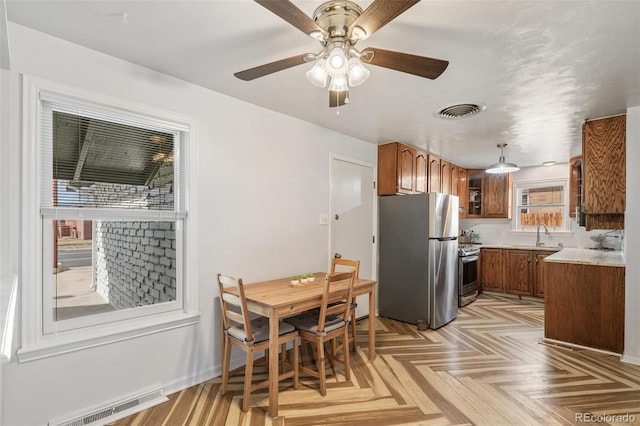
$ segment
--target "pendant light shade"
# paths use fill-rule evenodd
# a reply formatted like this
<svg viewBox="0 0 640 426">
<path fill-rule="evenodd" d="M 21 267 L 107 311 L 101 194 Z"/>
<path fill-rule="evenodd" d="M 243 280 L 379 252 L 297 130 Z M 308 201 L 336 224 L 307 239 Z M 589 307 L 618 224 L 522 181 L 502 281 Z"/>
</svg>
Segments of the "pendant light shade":
<svg viewBox="0 0 640 426">
<path fill-rule="evenodd" d="M 509 163 L 505 162 L 505 158 L 503 154 L 503 149 L 508 145 L 503 143 L 496 146 L 501 149 L 501 155 L 498 163 L 493 164 L 485 170 L 486 173 L 493 174 L 499 174 L 515 172 L 521 169 L 517 165 L 513 163 Z"/>
</svg>

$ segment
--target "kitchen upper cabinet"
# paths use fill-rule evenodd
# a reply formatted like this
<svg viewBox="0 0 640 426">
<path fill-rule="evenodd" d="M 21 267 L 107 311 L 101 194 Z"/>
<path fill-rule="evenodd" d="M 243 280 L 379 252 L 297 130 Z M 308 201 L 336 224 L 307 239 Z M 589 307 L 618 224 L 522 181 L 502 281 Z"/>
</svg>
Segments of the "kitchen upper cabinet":
<svg viewBox="0 0 640 426">
<path fill-rule="evenodd" d="M 585 225 L 587 230 L 596 228 L 605 229 L 616 228 L 621 230 L 624 226 L 624 220 L 626 189 L 626 114 L 584 122 L 583 126 L 582 163 L 582 211 L 585 215 Z"/>
<path fill-rule="evenodd" d="M 429 173 L 428 177 L 429 181 L 428 184 L 429 192 L 441 192 L 441 159 L 438 157 L 429 154 L 428 158 L 429 164 L 428 173 Z"/>
<path fill-rule="evenodd" d="M 481 280 L 483 290 L 496 291 L 502 292 L 504 288 L 505 271 L 504 268 L 504 249 L 482 248 L 480 258 Z"/>
<path fill-rule="evenodd" d="M 415 149 L 409 146 L 396 142 L 378 146 L 378 195 L 405 194 L 409 194 L 414 192 L 415 184 Z"/>
<path fill-rule="evenodd" d="M 484 202 L 482 208 L 482 216 L 489 218 L 511 218 L 511 215 L 512 174 L 484 174 Z"/>
<path fill-rule="evenodd" d="M 451 163 L 441 158 L 440 163 L 440 192 L 448 194 L 452 194 L 451 164 Z"/>
<path fill-rule="evenodd" d="M 582 204 L 582 156 L 577 156 L 570 159 L 569 164 L 569 191 L 570 195 L 569 202 L 569 217 L 575 217 Z"/>
<path fill-rule="evenodd" d="M 460 213 L 460 218 L 466 218 L 467 216 L 469 193 L 468 184 L 467 169 L 460 167 L 458 169 L 458 190 Z"/>
<path fill-rule="evenodd" d="M 419 193 L 424 193 L 428 192 L 428 187 L 429 175 L 428 171 L 429 165 L 429 158 L 428 154 L 424 152 L 419 150 L 415 150 L 414 158 L 415 170 L 415 191 Z"/>
<path fill-rule="evenodd" d="M 451 185 L 450 194 L 454 195 L 459 196 L 459 177 L 460 167 L 455 164 L 451 163 L 450 162 L 451 172 Z M 462 205 L 462 203 L 459 204 Z"/>
<path fill-rule="evenodd" d="M 545 295 L 545 338 L 556 340 L 618 353 L 622 353 L 624 349 L 625 275 L 625 267 L 617 267 L 564 263 L 546 262 L 545 269 L 546 282 Z"/>
<path fill-rule="evenodd" d="M 505 251 L 506 275 L 505 283 L 506 285 L 505 291 L 511 293 L 521 295 L 533 295 L 533 278 L 532 257 L 533 255 L 531 250 L 520 250 L 510 249 Z"/>
<path fill-rule="evenodd" d="M 466 212 L 466 217 L 482 217 L 483 188 L 484 172 L 483 170 L 467 170 L 467 195 L 465 198 L 467 207 Z"/>
<path fill-rule="evenodd" d="M 466 217 L 491 218 L 511 218 L 512 180 L 512 174 L 485 174 L 483 170 L 467 170 L 467 196 L 465 197 L 466 211 Z"/>
</svg>

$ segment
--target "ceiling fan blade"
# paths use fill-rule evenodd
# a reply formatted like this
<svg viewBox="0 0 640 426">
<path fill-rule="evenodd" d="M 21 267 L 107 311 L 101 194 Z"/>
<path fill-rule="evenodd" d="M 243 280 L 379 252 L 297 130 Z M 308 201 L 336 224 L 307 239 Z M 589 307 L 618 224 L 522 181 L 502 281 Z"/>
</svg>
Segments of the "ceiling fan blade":
<svg viewBox="0 0 640 426">
<path fill-rule="evenodd" d="M 366 32 L 366 37 L 368 37 L 421 0 L 396 0 L 392 1 L 386 0 L 374 0 L 372 4 L 354 21 L 350 27 L 350 31 L 357 26 L 363 28 Z"/>
<path fill-rule="evenodd" d="M 234 73 L 236 77 L 242 80 L 249 81 L 261 77 L 296 66 L 307 63 L 304 58 L 309 54 L 304 54 L 276 61 L 249 69 Z"/>
<path fill-rule="evenodd" d="M 312 18 L 308 16 L 290 1 L 288 0 L 253 0 L 303 32 L 308 35 L 315 31 L 321 32 L 323 38 L 327 36 L 326 31 L 317 24 Z"/>
<path fill-rule="evenodd" d="M 336 107 L 345 105 L 347 103 L 346 100 L 348 95 L 348 91 L 329 91 L 329 107 Z"/>
<path fill-rule="evenodd" d="M 403 72 L 430 79 L 435 79 L 443 73 L 448 66 L 448 61 L 439 59 L 386 50 L 375 48 L 366 48 L 362 53 L 365 58 L 367 54 L 373 53 L 371 60 L 365 60 L 365 63 Z"/>
</svg>

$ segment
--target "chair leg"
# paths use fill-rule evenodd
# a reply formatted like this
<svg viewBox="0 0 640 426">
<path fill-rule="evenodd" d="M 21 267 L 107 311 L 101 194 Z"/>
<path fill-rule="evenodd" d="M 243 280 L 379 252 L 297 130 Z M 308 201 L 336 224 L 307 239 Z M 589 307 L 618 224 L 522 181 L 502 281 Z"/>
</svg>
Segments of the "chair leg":
<svg viewBox="0 0 640 426">
<path fill-rule="evenodd" d="M 298 390 L 299 384 L 299 366 L 298 361 L 299 363 L 298 341 L 297 337 L 293 340 L 292 359 L 292 364 L 294 371 L 293 388 Z"/>
<path fill-rule="evenodd" d="M 357 340 L 356 325 L 356 315 L 355 310 L 354 308 L 351 312 L 351 321 L 352 333 L 353 351 L 356 351 Z"/>
<path fill-rule="evenodd" d="M 342 348 L 344 356 L 343 361 L 344 361 L 345 377 L 345 378 L 348 382 L 350 379 L 350 366 L 349 353 L 350 351 L 348 339 L 348 327 L 345 327 L 344 336 L 344 340 L 345 344 Z"/>
<path fill-rule="evenodd" d="M 245 370 L 244 385 L 243 395 L 242 410 L 244 412 L 248 411 L 249 405 L 249 401 L 251 388 L 252 384 L 253 364 L 253 359 L 254 351 L 251 349 L 247 351 Z"/>
<path fill-rule="evenodd" d="M 223 348 L 222 371 L 222 388 L 221 392 L 223 396 L 226 394 L 228 382 L 229 374 L 230 358 L 231 350 L 231 346 L 229 338 L 226 334 L 223 340 Z"/>
<path fill-rule="evenodd" d="M 326 396 L 326 378 L 325 359 L 324 342 L 316 342 L 317 352 L 317 358 L 316 360 L 318 369 L 320 384 L 320 392 L 322 396 Z"/>
</svg>

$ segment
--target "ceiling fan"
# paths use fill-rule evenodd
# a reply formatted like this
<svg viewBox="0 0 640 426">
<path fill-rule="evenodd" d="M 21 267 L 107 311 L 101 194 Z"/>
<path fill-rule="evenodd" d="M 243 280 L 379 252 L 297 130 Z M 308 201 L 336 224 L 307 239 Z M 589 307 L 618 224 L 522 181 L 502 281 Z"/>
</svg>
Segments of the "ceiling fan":
<svg viewBox="0 0 640 426">
<path fill-rule="evenodd" d="M 311 83 L 322 88 L 329 86 L 329 106 L 334 107 L 343 105 L 349 102 L 349 88 L 362 84 L 368 77 L 370 72 L 362 63 L 374 65 L 431 79 L 439 77 L 448 66 L 449 61 L 369 47 L 359 52 L 355 47 L 356 43 L 367 38 L 415 4 L 421 0 L 374 0 L 366 10 L 349 0 L 335 0 L 325 2 L 316 9 L 312 17 L 308 16 L 289 0 L 253 0 L 322 44 L 322 50 L 317 53 L 307 53 L 280 60 L 235 73 L 236 78 L 248 81 L 309 62 L 317 62 L 306 74 Z"/>
</svg>

